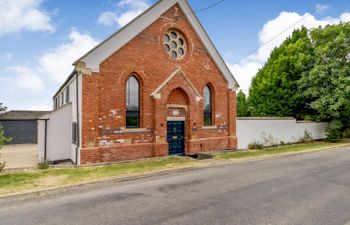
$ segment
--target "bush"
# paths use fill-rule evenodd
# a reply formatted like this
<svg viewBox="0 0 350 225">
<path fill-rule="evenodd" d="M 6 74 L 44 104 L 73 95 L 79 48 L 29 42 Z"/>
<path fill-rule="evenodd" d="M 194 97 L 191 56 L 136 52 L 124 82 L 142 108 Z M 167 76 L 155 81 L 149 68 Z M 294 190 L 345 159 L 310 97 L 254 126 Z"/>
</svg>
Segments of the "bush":
<svg viewBox="0 0 350 225">
<path fill-rule="evenodd" d="M 331 142 L 338 142 L 340 141 L 342 137 L 342 133 L 341 130 L 343 126 L 343 125 L 340 121 L 336 120 L 329 123 L 326 129 L 326 132 L 327 140 Z"/>
<path fill-rule="evenodd" d="M 305 143 L 312 142 L 313 140 L 313 138 L 311 132 L 309 132 L 309 131 L 305 129 L 304 132 L 304 136 L 301 138 L 300 138 L 299 142 Z"/>
<path fill-rule="evenodd" d="M 248 145 L 248 149 L 251 150 L 255 150 L 253 149 L 257 150 L 262 149 L 264 146 L 262 143 L 255 141 L 253 142 Z"/>
<path fill-rule="evenodd" d="M 5 143 L 11 141 L 11 138 L 8 138 L 4 137 L 4 132 L 2 127 L 0 123 L 0 149 L 2 148 Z M 6 162 L 0 162 L 0 174 L 6 165 Z M 0 113 L 1 111 L 1 102 L 0 104 Z"/>
<path fill-rule="evenodd" d="M 50 162 L 48 161 L 42 161 L 38 163 L 37 168 L 39 169 L 43 169 L 41 170 L 45 169 L 48 169 L 50 166 Z"/>
<path fill-rule="evenodd" d="M 0 161 L 0 173 L 1 173 L 6 165 L 6 162 L 1 163 Z"/>
<path fill-rule="evenodd" d="M 271 134 L 267 135 L 265 134 L 267 133 L 263 132 L 263 136 L 262 137 L 263 141 L 263 145 L 265 146 L 269 146 L 276 147 L 277 145 L 274 141 L 274 139 L 272 135 Z"/>
<path fill-rule="evenodd" d="M 350 138 L 350 128 L 349 128 L 345 129 L 345 131 L 343 133 L 343 138 Z"/>
</svg>

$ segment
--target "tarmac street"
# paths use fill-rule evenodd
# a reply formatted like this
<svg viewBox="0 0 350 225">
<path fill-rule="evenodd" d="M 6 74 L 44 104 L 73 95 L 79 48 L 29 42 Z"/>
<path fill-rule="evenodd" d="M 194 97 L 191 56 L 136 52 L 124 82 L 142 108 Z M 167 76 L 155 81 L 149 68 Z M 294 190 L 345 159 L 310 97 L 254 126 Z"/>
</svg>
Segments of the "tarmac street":
<svg viewBox="0 0 350 225">
<path fill-rule="evenodd" d="M 76 225 L 94 225 L 98 224 L 115 225 L 177 225 L 181 224 L 192 225 L 272 224 L 291 225 L 299 224 L 312 225 L 339 225 L 350 224 L 350 146 L 341 148 L 307 154 L 270 159 L 249 161 L 218 166 L 178 172 L 122 182 L 110 182 L 94 188 L 78 188 L 73 191 L 22 201 L 15 201 L 9 204 L 2 204 L 0 198 L 0 225 L 36 225 L 40 224 L 51 225 L 55 224 Z"/>
</svg>

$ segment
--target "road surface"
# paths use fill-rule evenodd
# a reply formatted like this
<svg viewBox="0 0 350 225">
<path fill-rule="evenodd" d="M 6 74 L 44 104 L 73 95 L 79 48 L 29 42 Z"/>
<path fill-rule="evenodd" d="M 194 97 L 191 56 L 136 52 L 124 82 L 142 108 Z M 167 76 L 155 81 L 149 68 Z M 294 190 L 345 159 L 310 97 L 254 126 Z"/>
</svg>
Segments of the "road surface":
<svg viewBox="0 0 350 225">
<path fill-rule="evenodd" d="M 350 224 L 350 147 L 344 147 L 336 150 L 272 159 L 231 164 L 222 166 L 181 172 L 124 182 L 112 182 L 93 189 L 73 191 L 48 197 L 38 198 L 23 202 L 17 202 L 0 206 L 0 225 L 7 225 L 62 225 L 156 225 L 177 225 L 181 224 L 192 225 L 261 224 L 302 225 L 339 225 Z"/>
</svg>

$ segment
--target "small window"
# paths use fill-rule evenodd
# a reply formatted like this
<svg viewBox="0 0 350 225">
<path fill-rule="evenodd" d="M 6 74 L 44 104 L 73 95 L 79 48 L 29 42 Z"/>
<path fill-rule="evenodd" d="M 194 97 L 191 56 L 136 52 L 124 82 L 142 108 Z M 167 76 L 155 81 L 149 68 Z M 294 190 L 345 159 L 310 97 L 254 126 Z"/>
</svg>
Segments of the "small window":
<svg viewBox="0 0 350 225">
<path fill-rule="evenodd" d="M 171 43 L 171 47 L 174 49 L 178 48 L 177 47 L 177 46 L 176 42 L 172 41 Z"/>
<path fill-rule="evenodd" d="M 172 31 L 171 33 L 171 37 L 174 39 L 178 38 L 176 37 L 178 36 L 176 31 Z"/>
<path fill-rule="evenodd" d="M 177 53 L 174 51 L 172 51 L 171 55 L 173 59 L 176 59 L 177 57 Z"/>
<path fill-rule="evenodd" d="M 60 104 L 60 99 L 61 99 L 59 95 L 57 97 L 57 108 L 59 108 L 61 103 Z"/>
<path fill-rule="evenodd" d="M 164 48 L 167 53 L 168 51 L 169 53 L 170 49 L 169 45 L 165 44 L 167 45 L 164 45 Z"/>
<path fill-rule="evenodd" d="M 169 35 L 165 34 L 164 36 L 164 40 L 165 42 L 169 42 L 170 40 L 170 39 Z"/>
<path fill-rule="evenodd" d="M 126 127 L 129 128 L 139 128 L 140 126 L 140 100 L 139 102 L 140 94 L 140 87 L 139 82 L 135 76 L 131 76 L 127 81 L 126 86 Z"/>
<path fill-rule="evenodd" d="M 67 86 L 65 95 L 66 99 L 66 103 L 68 103 L 70 100 L 70 90 L 69 86 Z"/>
<path fill-rule="evenodd" d="M 204 126 L 210 126 L 213 124 L 212 119 L 212 93 L 210 88 L 207 84 L 207 86 L 205 86 L 203 93 L 204 112 Z"/>
<path fill-rule="evenodd" d="M 77 144 L 78 129 L 77 123 L 75 122 L 73 122 L 72 125 L 72 142 L 73 144 Z"/>
<path fill-rule="evenodd" d="M 57 109 L 58 107 L 58 101 L 56 96 L 54 99 L 54 109 Z"/>
<path fill-rule="evenodd" d="M 64 92 L 62 92 L 61 95 L 61 104 L 63 107 L 64 103 Z"/>
</svg>

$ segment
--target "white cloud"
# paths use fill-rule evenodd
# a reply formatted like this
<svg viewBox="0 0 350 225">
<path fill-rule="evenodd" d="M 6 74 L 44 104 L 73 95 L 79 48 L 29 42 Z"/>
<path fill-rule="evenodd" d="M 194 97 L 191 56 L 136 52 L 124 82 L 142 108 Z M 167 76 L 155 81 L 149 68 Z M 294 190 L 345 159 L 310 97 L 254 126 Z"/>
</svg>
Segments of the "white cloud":
<svg viewBox="0 0 350 225">
<path fill-rule="evenodd" d="M 16 66 L 14 67 L 10 67 L 9 66 L 8 71 L 15 74 L 14 76 L 9 79 L 13 82 L 11 82 L 18 90 L 25 91 L 32 91 L 41 92 L 45 90 L 45 86 L 41 78 L 35 70 L 31 68 L 23 66 Z"/>
<path fill-rule="evenodd" d="M 118 4 L 119 7 L 130 7 L 134 9 L 147 9 L 149 6 L 146 0 L 121 0 Z"/>
<path fill-rule="evenodd" d="M 117 21 L 116 20 L 117 15 L 113 12 L 109 11 L 104 11 L 106 12 L 101 13 L 98 19 L 98 23 L 101 24 L 108 26 L 113 24 Z"/>
<path fill-rule="evenodd" d="M 113 11 L 106 11 L 101 13 L 97 21 L 100 24 L 106 25 L 107 26 L 116 23 L 121 27 L 124 26 L 139 15 L 149 7 L 149 5 L 146 0 L 122 0 L 117 4 L 117 8 L 116 11 L 112 12 Z"/>
<path fill-rule="evenodd" d="M 8 52 L 4 54 L 3 57 L 5 60 L 10 61 L 12 60 L 14 55 L 12 54 L 14 53 Z"/>
<path fill-rule="evenodd" d="M 350 12 L 346 12 L 346 13 L 341 14 L 340 18 L 342 22 L 350 22 Z"/>
<path fill-rule="evenodd" d="M 52 108 L 51 98 L 54 93 L 60 84 L 66 79 L 73 69 L 72 63 L 96 45 L 99 42 L 89 35 L 85 34 L 73 29 L 69 35 L 67 41 L 59 45 L 55 48 L 48 50 L 38 57 L 36 62 L 32 63 L 29 62 L 24 65 L 20 65 L 9 67 L 0 75 L 0 95 L 7 106 L 12 109 L 34 109 L 38 110 L 43 109 L 48 109 Z"/>
<path fill-rule="evenodd" d="M 316 9 L 315 7 L 316 13 L 321 14 L 328 10 L 329 8 L 329 7 L 326 3 L 325 5 L 321 4 L 316 4 Z"/>
<path fill-rule="evenodd" d="M 258 33 L 259 44 L 260 48 L 257 52 L 251 55 L 235 64 L 229 64 L 230 69 L 237 79 L 241 87 L 241 89 L 247 93 L 248 88 L 249 89 L 252 77 L 257 73 L 259 69 L 263 67 L 269 56 L 271 51 L 277 46 L 279 46 L 286 38 L 292 34 L 293 30 L 304 26 L 308 28 L 314 28 L 320 26 L 324 26 L 328 24 L 335 24 L 344 21 L 342 22 L 350 21 L 350 13 L 345 13 L 341 14 L 339 18 L 328 17 L 324 19 L 318 20 L 312 15 L 307 13 L 303 15 L 301 15 L 295 12 L 281 12 L 276 18 L 267 22 Z M 285 32 L 281 34 L 280 33 L 300 20 L 300 22 Z"/>
<path fill-rule="evenodd" d="M 23 30 L 32 31 L 42 31 L 53 32 L 55 29 L 53 25 L 51 24 L 51 20 L 47 12 L 41 9 L 42 0 L 0 0 L 0 36 L 11 33 L 15 32 L 19 32 Z"/>
<path fill-rule="evenodd" d="M 69 35 L 69 40 L 67 43 L 63 43 L 55 48 L 47 51 L 41 56 L 38 59 L 38 67 L 36 68 L 42 75 L 50 78 L 57 82 L 63 82 L 71 72 L 73 69 L 72 63 L 88 51 L 98 44 L 98 41 L 91 37 L 90 35 L 81 33 L 78 31 L 73 29 Z"/>
<path fill-rule="evenodd" d="M 29 110 L 45 111 L 49 111 L 52 110 L 52 107 L 51 107 L 47 105 L 32 105 L 34 106 L 30 106 L 26 109 Z"/>
<path fill-rule="evenodd" d="M 240 89 L 247 93 L 251 82 L 251 79 L 257 72 L 262 66 L 263 65 L 259 62 L 252 60 L 242 60 L 241 62 L 233 65 L 228 64 L 229 69 L 232 71 L 240 86 Z"/>
</svg>

